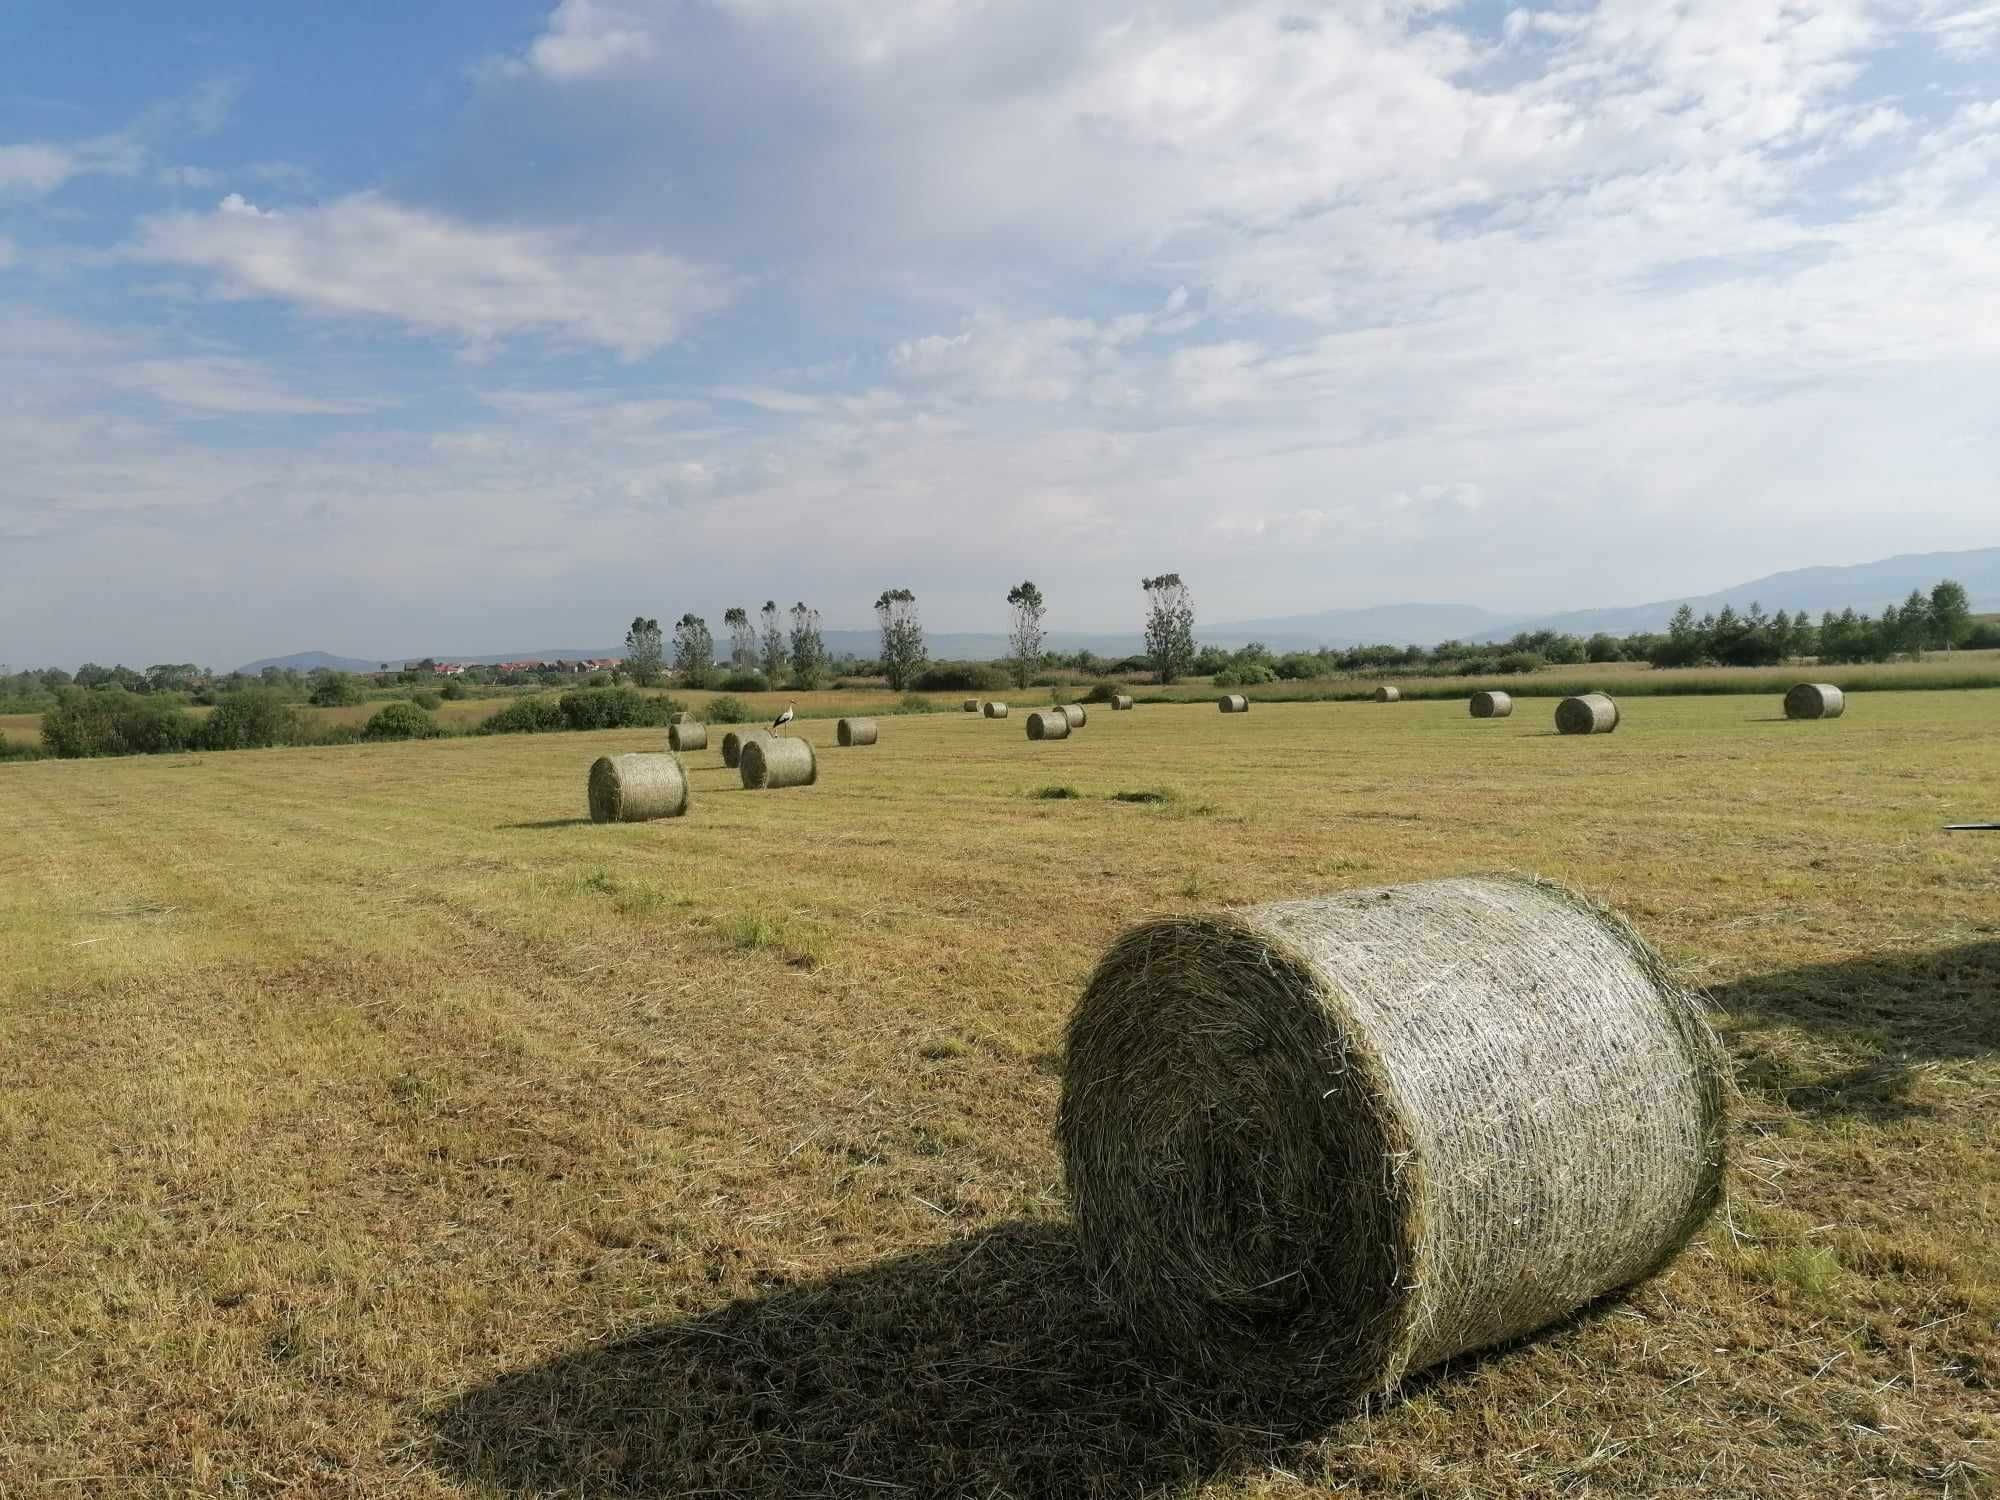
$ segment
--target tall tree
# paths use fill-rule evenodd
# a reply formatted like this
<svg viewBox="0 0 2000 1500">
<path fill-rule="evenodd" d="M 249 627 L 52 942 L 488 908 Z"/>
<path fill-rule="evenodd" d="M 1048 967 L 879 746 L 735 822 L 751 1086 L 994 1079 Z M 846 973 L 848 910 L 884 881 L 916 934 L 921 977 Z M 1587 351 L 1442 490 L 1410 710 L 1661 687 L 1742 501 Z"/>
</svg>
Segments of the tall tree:
<svg viewBox="0 0 2000 1500">
<path fill-rule="evenodd" d="M 730 657 L 733 668 L 740 670 L 753 670 L 757 666 L 758 648 L 757 633 L 746 610 L 740 607 L 733 607 L 725 611 L 725 622 L 731 634 Z"/>
<path fill-rule="evenodd" d="M 625 638 L 625 668 L 641 686 L 653 686 L 660 682 L 664 651 L 663 635 L 658 620 L 636 616 Z"/>
<path fill-rule="evenodd" d="M 802 690 L 810 690 L 818 686 L 824 678 L 826 663 L 826 650 L 820 626 L 820 613 L 801 602 L 795 603 L 790 612 L 790 662 L 794 686 Z"/>
<path fill-rule="evenodd" d="M 1146 654 L 1150 659 L 1159 682 L 1169 684 L 1186 674 L 1194 662 L 1196 651 L 1193 632 L 1194 616 L 1191 594 L 1178 573 L 1167 573 L 1141 580 L 1148 607 L 1145 635 Z"/>
<path fill-rule="evenodd" d="M 781 613 L 774 600 L 767 600 L 760 610 L 762 633 L 762 665 L 765 675 L 773 687 L 778 685 L 785 671 L 789 658 L 787 641 L 781 625 Z"/>
<path fill-rule="evenodd" d="M 1045 611 L 1044 597 L 1033 581 L 1024 581 L 1008 591 L 1007 599 L 1012 611 L 1010 638 L 1010 661 L 1017 685 L 1026 688 L 1039 668 L 1043 655 L 1044 634 L 1042 624 Z"/>
<path fill-rule="evenodd" d="M 883 591 L 874 606 L 881 635 L 883 667 L 891 688 L 900 691 L 911 687 L 928 656 L 913 592 L 905 588 Z"/>
<path fill-rule="evenodd" d="M 706 688 L 714 677 L 714 645 L 711 633 L 704 619 L 688 612 L 676 624 L 674 634 L 676 666 L 684 683 L 692 688 Z"/>
<path fill-rule="evenodd" d="M 1929 598 L 1929 613 L 1934 639 L 1949 651 L 1963 640 L 1969 628 L 1971 611 L 1968 593 L 1964 586 L 1955 580 L 1944 579 L 1934 587 Z"/>
<path fill-rule="evenodd" d="M 1893 646 L 1912 656 L 1919 656 L 1932 639 L 1933 631 L 1929 597 L 1914 587 L 1899 610 L 1899 626 Z"/>
</svg>

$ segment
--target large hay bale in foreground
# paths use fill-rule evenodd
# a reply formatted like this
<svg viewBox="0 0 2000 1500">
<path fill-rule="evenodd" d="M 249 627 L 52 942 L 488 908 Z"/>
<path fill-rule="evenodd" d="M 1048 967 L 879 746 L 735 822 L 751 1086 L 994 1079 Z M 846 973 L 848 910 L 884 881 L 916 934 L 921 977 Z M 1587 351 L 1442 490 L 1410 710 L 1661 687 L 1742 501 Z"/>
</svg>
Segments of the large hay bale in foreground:
<svg viewBox="0 0 2000 1500">
<path fill-rule="evenodd" d="M 1844 712 L 1844 693 L 1837 685 L 1823 683 L 1800 683 L 1788 690 L 1783 701 L 1784 715 L 1789 719 L 1840 718 Z"/>
<path fill-rule="evenodd" d="M 983 704 L 983 717 L 990 719 L 1001 719 L 1008 717 L 1008 705 L 1003 702 L 989 701 Z"/>
<path fill-rule="evenodd" d="M 1027 738 L 1032 741 L 1065 739 L 1070 736 L 1072 728 L 1071 720 L 1059 708 L 1029 713 L 1026 723 Z"/>
<path fill-rule="evenodd" d="M 1217 699 L 1218 710 L 1223 713 L 1244 713 L 1249 711 L 1249 700 L 1242 694 L 1224 694 Z"/>
<path fill-rule="evenodd" d="M 815 784 L 817 775 L 816 758 L 812 745 L 802 738 L 773 736 L 765 739 L 745 740 L 740 751 L 739 769 L 743 787 L 747 789 L 775 789 Z"/>
<path fill-rule="evenodd" d="M 1130 694 L 1115 694 L 1111 700 L 1111 706 L 1114 711 L 1123 711 L 1132 710 L 1135 706 L 1135 699 Z"/>
<path fill-rule="evenodd" d="M 975 713 L 979 711 L 980 707 L 980 701 L 976 698 L 963 699 L 962 708 L 964 712 Z"/>
<path fill-rule="evenodd" d="M 685 769 L 675 755 L 658 753 L 629 753 L 611 757 L 599 757 L 590 768 L 587 786 L 588 809 L 593 822 L 638 822 L 684 815 L 690 803 L 690 788 Z"/>
<path fill-rule="evenodd" d="M 1470 716 L 1477 719 L 1503 718 L 1511 716 L 1513 705 L 1511 695 L 1503 691 L 1481 691 L 1471 696 L 1470 703 Z"/>
<path fill-rule="evenodd" d="M 689 718 L 671 723 L 668 732 L 669 749 L 678 752 L 706 749 L 707 744 L 707 725 Z"/>
<path fill-rule="evenodd" d="M 1056 706 L 1057 711 L 1066 717 L 1072 729 L 1083 727 L 1087 724 L 1087 710 L 1082 704 L 1062 704 Z"/>
<path fill-rule="evenodd" d="M 875 745 L 878 738 L 878 726 L 876 720 L 869 718 L 841 718 L 836 725 L 837 743 L 843 747 Z"/>
<path fill-rule="evenodd" d="M 721 752 L 725 767 L 736 768 L 740 765 L 740 753 L 743 745 L 752 739 L 769 739 L 774 737 L 770 730 L 760 727 L 743 730 L 733 730 L 724 734 L 721 741 Z"/>
<path fill-rule="evenodd" d="M 1392 703 L 1401 701 L 1401 694 L 1399 688 L 1385 685 L 1377 688 L 1373 696 L 1373 701 L 1380 703 Z"/>
<path fill-rule="evenodd" d="M 1604 693 L 1591 693 L 1564 699 L 1557 708 L 1555 721 L 1558 731 L 1565 735 L 1581 735 L 1610 733 L 1616 729 L 1620 720 L 1620 713 L 1614 700 Z"/>
<path fill-rule="evenodd" d="M 1530 1332 L 1657 1270 L 1702 1225 L 1723 1189 L 1725 1063 L 1698 1009 L 1627 926 L 1557 888 L 1521 879 L 1458 879 L 1269 905 L 1226 915 L 1158 918 L 1127 931 L 1102 958 L 1070 1023 L 1058 1131 L 1075 1219 L 1097 1281 L 1139 1338 L 1212 1372 L 1342 1397 L 1392 1389 L 1409 1373 Z"/>
</svg>

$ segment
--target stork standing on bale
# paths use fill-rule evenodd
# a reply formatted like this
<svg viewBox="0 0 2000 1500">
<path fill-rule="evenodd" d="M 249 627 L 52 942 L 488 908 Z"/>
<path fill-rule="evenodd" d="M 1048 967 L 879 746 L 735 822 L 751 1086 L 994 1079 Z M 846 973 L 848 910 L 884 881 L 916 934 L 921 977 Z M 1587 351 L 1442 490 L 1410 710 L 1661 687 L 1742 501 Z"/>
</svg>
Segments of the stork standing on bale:
<svg viewBox="0 0 2000 1500">
<path fill-rule="evenodd" d="M 792 722 L 795 716 L 793 701 L 788 701 L 787 707 L 773 722 L 771 727 L 773 733 L 781 736 L 783 727 Z"/>
</svg>

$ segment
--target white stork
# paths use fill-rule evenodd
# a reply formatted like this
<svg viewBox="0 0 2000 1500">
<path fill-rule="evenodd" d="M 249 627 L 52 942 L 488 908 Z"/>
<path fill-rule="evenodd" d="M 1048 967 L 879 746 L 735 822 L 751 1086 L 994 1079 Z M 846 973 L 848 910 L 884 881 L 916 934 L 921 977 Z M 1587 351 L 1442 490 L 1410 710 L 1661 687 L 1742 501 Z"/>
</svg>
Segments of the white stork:
<svg viewBox="0 0 2000 1500">
<path fill-rule="evenodd" d="M 794 707 L 794 702 L 788 701 L 787 707 L 774 721 L 771 727 L 774 734 L 781 735 L 783 727 L 792 722 L 795 716 Z"/>
</svg>

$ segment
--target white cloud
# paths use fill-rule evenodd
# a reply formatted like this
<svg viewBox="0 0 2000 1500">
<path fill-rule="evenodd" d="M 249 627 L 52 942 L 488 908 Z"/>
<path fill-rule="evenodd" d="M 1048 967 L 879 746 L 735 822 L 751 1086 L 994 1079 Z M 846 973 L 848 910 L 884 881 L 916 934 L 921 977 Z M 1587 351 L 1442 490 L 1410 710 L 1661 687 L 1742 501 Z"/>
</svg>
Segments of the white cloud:
<svg viewBox="0 0 2000 1500">
<path fill-rule="evenodd" d="M 389 318 L 416 329 L 455 335 L 479 345 L 530 332 L 601 346 L 634 358 L 670 343 L 687 323 L 724 305 L 732 291 L 728 277 L 656 250 L 610 251 L 594 248 L 583 233 L 473 225 L 365 193 L 299 212 L 264 210 L 233 193 L 210 215 L 176 215 L 148 221 L 135 254 L 141 258 L 211 270 L 228 296 L 280 298 L 319 313 Z"/>
<path fill-rule="evenodd" d="M 577 80 L 611 73 L 651 59 L 657 53 L 653 37 L 647 29 L 617 7 L 598 0 L 562 0 L 551 16 L 546 29 L 530 46 L 525 59 L 527 67 L 557 81 Z"/>
<path fill-rule="evenodd" d="M 75 178 L 87 175 L 130 175 L 138 170 L 143 160 L 143 150 L 125 137 L 111 136 L 83 142 L 0 144 L 0 195 L 45 196 Z"/>
<path fill-rule="evenodd" d="M 287 388 L 264 366 L 253 360 L 218 355 L 174 358 L 143 358 L 128 362 L 105 372 L 106 382 L 115 388 L 142 393 L 174 408 L 216 415 L 357 415 L 380 409 L 386 403 L 373 399 L 335 399 L 303 395 Z"/>
</svg>

